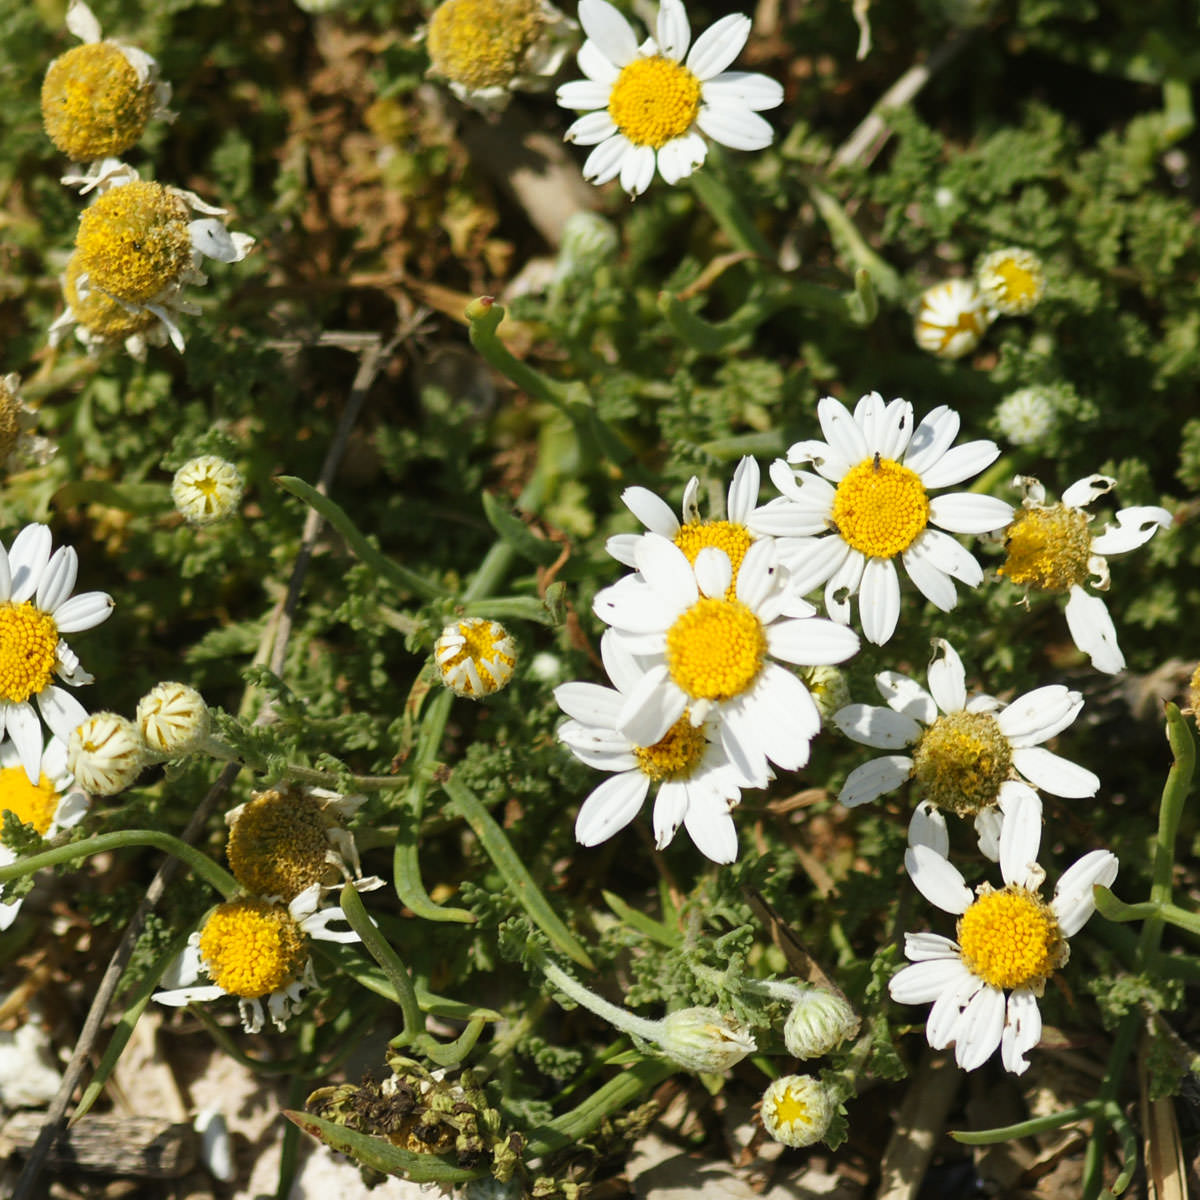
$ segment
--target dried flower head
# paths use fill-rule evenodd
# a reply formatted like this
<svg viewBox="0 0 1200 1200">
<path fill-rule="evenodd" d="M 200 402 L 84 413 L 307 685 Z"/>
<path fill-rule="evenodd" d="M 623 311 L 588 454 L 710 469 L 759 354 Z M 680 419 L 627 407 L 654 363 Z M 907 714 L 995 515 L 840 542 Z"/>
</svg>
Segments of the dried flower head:
<svg viewBox="0 0 1200 1200">
<path fill-rule="evenodd" d="M 11 471 L 20 468 L 29 462 L 44 463 L 52 456 L 55 448 L 49 440 L 30 432 L 35 423 L 35 416 L 24 403 L 20 394 L 20 378 L 15 372 L 0 377 L 0 470 Z"/>
</svg>

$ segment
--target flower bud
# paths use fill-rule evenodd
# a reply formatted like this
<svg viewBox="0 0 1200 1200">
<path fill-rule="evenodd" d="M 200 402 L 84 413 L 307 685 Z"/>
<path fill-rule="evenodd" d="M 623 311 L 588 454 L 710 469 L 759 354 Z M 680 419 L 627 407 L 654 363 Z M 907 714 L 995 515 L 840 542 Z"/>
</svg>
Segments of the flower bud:
<svg viewBox="0 0 1200 1200">
<path fill-rule="evenodd" d="M 806 1075 L 788 1075 L 772 1082 L 764 1093 L 761 1105 L 761 1119 L 766 1132 L 775 1140 L 788 1147 L 801 1148 L 813 1145 L 825 1135 L 836 1108 L 836 1103 L 828 1087 L 814 1077 Z"/>
<path fill-rule="evenodd" d="M 828 726 L 834 714 L 851 702 L 850 691 L 843 672 L 835 666 L 821 665 L 802 668 L 801 674 L 817 707 L 823 726 Z"/>
<path fill-rule="evenodd" d="M 434 646 L 434 656 L 444 683 L 458 695 L 477 700 L 501 690 L 511 679 L 516 660 L 516 644 L 501 623 L 476 617 L 468 617 L 446 626 Z"/>
<path fill-rule="evenodd" d="M 110 712 L 100 712 L 89 717 L 72 732 L 68 745 L 68 767 L 79 785 L 88 793 L 101 796 L 115 795 L 133 784 L 145 763 L 145 748 L 136 726 L 125 718 Z"/>
<path fill-rule="evenodd" d="M 171 488 L 172 499 L 178 512 L 192 525 L 201 526 L 212 524 L 232 516 L 241 500 L 244 488 L 243 477 L 234 464 L 215 455 L 204 455 L 188 461 L 175 474 Z"/>
<path fill-rule="evenodd" d="M 1052 397 L 1040 388 L 1028 387 L 1014 391 L 1004 398 L 996 408 L 993 418 L 994 427 L 1013 445 L 1031 445 L 1039 442 L 1053 431 L 1057 423 L 1055 405 Z"/>
<path fill-rule="evenodd" d="M 696 1072 L 719 1073 L 727 1070 L 758 1048 L 747 1026 L 711 1007 L 690 1007 L 667 1014 L 661 1023 L 658 1044 L 665 1055 L 678 1065 Z"/>
<path fill-rule="evenodd" d="M 973 281 L 955 278 L 943 281 L 926 289 L 921 295 L 914 330 L 915 339 L 919 347 L 941 358 L 955 359 L 971 352 L 979 343 L 990 322 L 987 305 L 979 289 Z"/>
<path fill-rule="evenodd" d="M 785 1044 L 790 1054 L 802 1060 L 820 1057 L 856 1035 L 860 1026 L 860 1019 L 845 998 L 825 989 L 816 987 L 803 990 L 786 1019 L 783 1032 Z"/>
<path fill-rule="evenodd" d="M 977 281 L 982 294 L 993 313 L 1012 316 L 1027 314 L 1037 305 L 1045 291 L 1045 272 L 1040 258 L 1032 251 L 1018 247 L 1008 247 L 990 253 L 980 260 L 976 270 Z"/>
<path fill-rule="evenodd" d="M 200 693 L 195 689 L 179 682 L 164 682 L 157 685 L 139 701 L 136 715 L 138 728 L 147 746 L 154 751 L 171 756 L 179 756 L 194 752 L 209 734 L 210 722 L 209 711 Z"/>
<path fill-rule="evenodd" d="M 614 257 L 619 245 L 619 238 L 615 227 L 603 217 L 587 210 L 578 210 L 569 217 L 564 225 L 561 244 L 555 268 L 555 283 L 563 283 L 572 279 L 591 275 L 602 264 Z"/>
</svg>

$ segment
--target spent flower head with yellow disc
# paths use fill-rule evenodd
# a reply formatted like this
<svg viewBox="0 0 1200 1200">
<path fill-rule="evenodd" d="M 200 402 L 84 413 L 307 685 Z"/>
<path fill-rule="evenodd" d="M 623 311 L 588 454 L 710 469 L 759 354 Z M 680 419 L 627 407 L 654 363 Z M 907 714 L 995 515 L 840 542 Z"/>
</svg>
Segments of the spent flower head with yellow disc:
<svg viewBox="0 0 1200 1200">
<path fill-rule="evenodd" d="M 920 295 L 914 325 L 914 337 L 920 348 L 941 358 L 956 359 L 975 350 L 987 329 L 992 319 L 986 300 L 975 283 L 970 280 L 955 278 L 932 285 Z"/>
<path fill-rule="evenodd" d="M 1000 529 L 1012 518 L 1012 506 L 996 498 L 964 492 L 930 495 L 934 490 L 962 483 L 991 464 L 1000 453 L 995 443 L 984 439 L 952 446 L 960 427 L 959 415 L 944 405 L 928 413 L 915 429 L 912 404 L 897 398 L 886 404 L 877 392 L 861 397 L 852 414 L 840 401 L 827 396 L 818 403 L 818 417 L 826 440 L 800 441 L 771 466 L 771 478 L 783 496 L 777 512 L 790 513 L 793 536 L 779 538 L 780 558 L 793 574 L 793 585 L 801 595 L 825 584 L 825 607 L 833 620 L 850 622 L 850 597 L 858 594 L 860 619 L 866 640 L 881 645 L 890 640 L 899 619 L 901 597 L 896 558 L 924 597 L 944 612 L 958 602 L 954 581 L 977 587 L 984 575 L 978 562 L 951 534 L 979 534 Z"/>
<path fill-rule="evenodd" d="M 431 62 L 430 74 L 446 78 L 457 97 L 477 107 L 492 111 L 505 108 L 515 90 L 536 91 L 546 87 L 559 68 L 573 39 L 575 24 L 547 0 L 444 0 L 432 13 L 425 36 Z"/>
<path fill-rule="evenodd" d="M 242 474 L 234 464 L 216 455 L 204 455 L 191 459 L 177 470 L 172 480 L 171 493 L 176 509 L 190 525 L 207 526 L 230 518 L 235 514 L 243 496 L 245 483 Z"/>
<path fill-rule="evenodd" d="M 770 762 L 789 771 L 807 763 L 810 741 L 821 730 L 819 713 L 803 681 L 774 659 L 800 666 L 842 663 L 857 651 L 860 639 L 849 629 L 816 616 L 814 607 L 797 596 L 777 562 L 775 540 L 763 537 L 749 545 L 734 581 L 730 556 L 712 545 L 700 550 L 693 565 L 677 544 L 652 531 L 639 540 L 635 556 L 638 571 L 597 594 L 593 610 L 614 629 L 628 652 L 641 659 L 645 675 L 623 702 L 616 716 L 616 729 L 640 747 L 655 747 L 685 714 L 694 728 L 713 718 L 726 757 L 747 780 L 768 777 Z"/>
<path fill-rule="evenodd" d="M 80 786 L 93 795 L 108 796 L 114 795 L 132 786 L 149 759 L 137 725 L 116 713 L 101 712 L 85 718 L 68 738 L 68 764 Z"/>
<path fill-rule="evenodd" d="M 660 739 L 641 747 L 619 729 L 620 713 L 645 676 L 636 659 L 609 630 L 601 640 L 601 655 L 614 688 L 583 682 L 565 683 L 554 690 L 555 699 L 570 719 L 558 729 L 558 737 L 576 757 L 593 768 L 614 773 L 591 791 L 580 809 L 575 826 L 575 838 L 584 846 L 595 846 L 613 836 L 636 816 L 652 786 L 658 788 L 652 817 L 656 844 L 660 850 L 669 845 L 681 823 L 701 853 L 720 864 L 735 860 L 739 843 L 730 810 L 739 802 L 742 787 L 765 787 L 772 775 L 748 778 L 731 762 L 719 742 L 715 722 L 710 719 L 694 726 L 686 709 Z"/>
<path fill-rule="evenodd" d="M 0 541 L 0 737 L 6 731 L 18 750 L 30 782 L 37 782 L 44 741 L 41 720 L 65 743 L 88 714 L 75 697 L 53 682 L 55 677 L 72 688 L 93 682 L 62 635 L 90 629 L 108 619 L 114 603 L 107 593 L 87 592 L 72 596 L 79 566 L 75 549 L 63 546 L 52 553 L 52 538 L 48 526 L 35 524 L 22 528 L 8 549 Z"/>
<path fill-rule="evenodd" d="M 11 472 L 32 463 L 45 464 L 57 449 L 50 440 L 31 432 L 36 423 L 36 417 L 23 400 L 20 393 L 21 379 L 15 372 L 0 376 L 0 471 Z"/>
<path fill-rule="evenodd" d="M 1067 596 L 1065 611 L 1068 628 L 1076 647 L 1090 658 L 1092 667 L 1111 675 L 1126 666 L 1105 601 L 1085 590 L 1089 585 L 1099 591 L 1107 591 L 1110 580 L 1107 557 L 1128 552 L 1148 542 L 1159 529 L 1170 527 L 1172 515 L 1160 506 L 1135 506 L 1116 511 L 1115 522 L 1096 535 L 1089 530 L 1093 516 L 1086 508 L 1115 485 L 1115 479 L 1096 474 L 1078 480 L 1064 491 L 1060 502 L 1047 505 L 1044 487 L 1033 477 L 1019 477 L 1013 482 L 1024 494 L 1021 507 L 1004 531 L 1006 558 L 998 573 L 1025 590 Z"/>
<path fill-rule="evenodd" d="M 640 44 L 626 18 L 606 0 L 581 0 L 578 19 L 588 37 L 578 54 L 578 66 L 587 78 L 562 85 L 556 93 L 560 106 L 584 112 L 567 130 L 566 141 L 594 147 L 583 166 L 584 178 L 599 185 L 619 177 L 622 189 L 636 197 L 648 188 L 656 171 L 669 184 L 677 183 L 703 164 L 708 150 L 703 135 L 731 149 L 760 150 L 772 143 L 773 130 L 758 113 L 783 103 L 783 87 L 763 74 L 726 71 L 743 48 L 751 30 L 750 18 L 740 14 L 725 15 L 692 43 L 689 19 L 682 0 L 662 0 L 654 35 Z"/>
<path fill-rule="evenodd" d="M 499 622 L 477 617 L 466 617 L 447 625 L 435 643 L 434 658 L 444 684 L 458 695 L 472 699 L 479 699 L 497 692 L 507 685 L 511 678 L 516 662 L 517 648 L 514 640 Z"/>
<path fill-rule="evenodd" d="M 761 1101 L 760 1116 L 765 1130 L 772 1139 L 791 1148 L 803 1148 L 813 1145 L 824 1137 L 839 1104 L 831 1089 L 815 1077 L 807 1075 L 785 1075 L 768 1085 Z"/>
<path fill-rule="evenodd" d="M 67 766 L 67 747 L 56 737 L 51 737 L 41 753 L 37 780 L 31 781 L 22 764 L 21 756 L 11 741 L 0 742 L 0 819 L 5 811 L 11 812 L 23 823 L 32 826 L 43 838 L 51 838 L 61 830 L 73 827 L 83 819 L 88 809 L 88 797 L 78 786 Z M 22 901 L 3 902 L 3 887 L 0 883 L 0 933 L 10 927 L 19 912 Z M 6 866 L 17 860 L 14 852 L 3 843 L 3 826 L 0 820 L 0 866 Z"/>
<path fill-rule="evenodd" d="M 227 995 L 236 997 L 245 1031 L 258 1033 L 264 1024 L 264 1007 L 276 1029 L 285 1030 L 288 1018 L 301 1006 L 303 993 L 317 983 L 309 950 L 309 939 L 346 943 L 360 940 L 355 932 L 330 927 L 346 919 L 343 910 L 335 906 L 320 908 L 321 885 L 314 883 L 286 904 L 255 896 L 244 896 L 218 905 L 189 939 L 187 948 L 162 978 L 167 989 L 154 994 L 155 1001 L 174 1007 L 215 1000 Z"/>
<path fill-rule="evenodd" d="M 918 841 L 907 850 L 904 863 L 915 885 L 930 903 L 958 917 L 955 940 L 931 933 L 906 933 L 905 952 L 911 964 L 898 972 L 889 982 L 889 993 L 898 1003 L 931 1004 L 926 1030 L 929 1045 L 938 1050 L 955 1043 L 957 1064 L 966 1071 L 979 1067 L 1000 1047 L 1004 1069 L 1019 1075 L 1029 1067 L 1026 1055 L 1041 1039 L 1042 1022 L 1038 1002 L 1047 981 L 1066 963 L 1069 953 L 1068 939 L 1082 928 L 1094 911 L 1093 885 L 1111 886 L 1119 870 L 1116 856 L 1103 849 L 1085 854 L 1062 874 L 1049 904 L 1038 895 L 1046 874 L 1037 862 L 1042 832 L 1041 802 L 1035 793 L 1025 791 L 1003 800 L 1004 820 L 999 842 L 999 861 L 1004 887 L 998 890 L 985 883 L 972 894 L 960 872 L 946 859 L 944 847 Z"/>
<path fill-rule="evenodd" d="M 151 118 L 174 119 L 167 107 L 172 89 L 159 79 L 157 61 L 140 49 L 102 36 L 101 26 L 83 0 L 72 0 L 66 16 L 67 28 L 83 42 L 52 61 L 44 79 L 40 98 L 45 131 L 57 148 L 75 162 L 90 163 L 123 153 L 137 142 Z"/>
<path fill-rule="evenodd" d="M 1043 297 L 1046 283 L 1044 268 L 1040 258 L 1032 251 L 1018 247 L 1007 247 L 989 253 L 980 260 L 976 268 L 976 279 L 980 290 L 993 315 L 1017 316 L 1029 313 Z"/>
</svg>

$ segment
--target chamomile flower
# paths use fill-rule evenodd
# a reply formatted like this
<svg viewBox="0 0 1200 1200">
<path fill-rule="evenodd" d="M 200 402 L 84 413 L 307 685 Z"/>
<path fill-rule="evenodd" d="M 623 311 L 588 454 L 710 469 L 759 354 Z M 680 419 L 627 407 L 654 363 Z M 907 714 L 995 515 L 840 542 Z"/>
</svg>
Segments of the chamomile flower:
<svg viewBox="0 0 1200 1200">
<path fill-rule="evenodd" d="M 666 848 L 682 823 L 698 849 L 715 862 L 734 862 L 739 845 L 730 809 L 739 802 L 741 787 L 764 787 L 770 776 L 746 780 L 726 757 L 712 720 L 694 726 L 686 709 L 660 739 L 648 746 L 638 745 L 618 728 L 617 720 L 628 696 L 636 690 L 643 673 L 636 660 L 609 630 L 601 640 L 601 654 L 614 689 L 585 682 L 566 683 L 555 689 L 555 699 L 571 719 L 558 730 L 558 738 L 582 761 L 592 767 L 615 773 L 593 790 L 580 809 L 574 830 L 581 845 L 595 846 L 617 833 L 635 817 L 652 786 L 657 785 L 653 822 L 657 848 Z"/>
<path fill-rule="evenodd" d="M 434 645 L 434 658 L 445 685 L 460 696 L 475 699 L 494 694 L 506 686 L 511 679 L 516 661 L 517 648 L 514 640 L 499 622 L 477 617 L 466 617 L 446 626 Z"/>
<path fill-rule="evenodd" d="M 1067 488 L 1058 504 L 1045 504 L 1045 488 L 1033 477 L 1018 477 L 1013 484 L 1024 492 L 1021 509 L 1003 532 L 1007 557 L 999 573 L 1016 585 L 1034 591 L 1068 595 L 1064 613 L 1074 643 L 1098 671 L 1114 675 L 1126 666 L 1105 601 L 1086 590 L 1085 583 L 1103 592 L 1110 584 L 1107 556 L 1128 552 L 1148 542 L 1159 529 L 1171 525 L 1171 513 L 1159 506 L 1134 506 L 1115 512 L 1116 525 L 1109 525 L 1097 536 L 1088 529 L 1093 516 L 1085 508 L 1115 485 L 1115 479 L 1098 474 L 1082 478 Z"/>
<path fill-rule="evenodd" d="M 61 635 L 88 630 L 103 622 L 111 613 L 114 601 L 104 592 L 88 592 L 73 596 L 78 564 L 75 549 L 63 546 L 51 554 L 52 540 L 48 526 L 35 524 L 23 527 L 7 550 L 0 541 L 0 737 L 6 730 L 16 747 L 31 784 L 39 780 L 43 741 L 39 716 L 63 743 L 89 714 L 73 696 L 53 682 L 55 676 L 72 688 L 94 681 L 84 669 Z"/>
<path fill-rule="evenodd" d="M 343 822 L 365 803 L 363 795 L 348 796 L 318 788 L 286 787 L 251 793 L 251 800 L 227 812 L 225 820 L 230 829 L 225 850 L 234 877 L 251 893 L 289 901 L 315 883 L 337 887 L 343 880 L 358 879 L 360 890 L 372 890 L 383 883 L 375 877 L 363 881 L 356 844 Z"/>
<path fill-rule="evenodd" d="M 641 747 L 655 746 L 686 712 L 691 725 L 698 727 L 714 716 L 722 749 L 745 779 L 760 779 L 769 772 L 768 761 L 790 770 L 807 763 L 810 741 L 820 730 L 819 712 L 804 682 L 773 659 L 800 666 L 823 665 L 845 661 L 856 652 L 860 641 L 851 630 L 820 617 L 785 584 L 786 573 L 776 564 L 774 540 L 761 538 L 747 549 L 734 584 L 732 563 L 723 549 L 704 547 L 692 565 L 679 547 L 658 533 L 643 535 L 635 554 L 638 572 L 597 594 L 594 605 L 597 615 L 613 626 L 630 652 L 646 659 L 647 669 L 615 715 L 616 728 Z"/>
<path fill-rule="evenodd" d="M 16 373 L 0 376 L 0 471 L 11 471 L 21 468 L 29 462 L 46 463 L 54 452 L 54 446 L 48 439 L 32 433 L 36 418 L 23 401 L 20 392 L 21 379 Z"/>
<path fill-rule="evenodd" d="M 933 639 L 934 653 L 927 672 L 928 691 L 915 680 L 892 670 L 878 673 L 875 681 L 887 707 L 851 703 L 835 715 L 834 724 L 851 739 L 882 750 L 908 749 L 908 753 L 882 755 L 850 771 L 838 799 L 849 808 L 871 801 L 913 779 L 930 806 L 975 818 L 983 847 L 995 857 L 996 815 L 1008 797 L 1032 793 L 1031 785 L 1067 799 L 1094 796 L 1101 782 L 1095 774 L 1047 750 L 1042 744 L 1073 723 L 1084 705 L 1082 695 L 1061 685 L 1045 686 L 1026 693 L 1007 705 L 984 693 L 968 699 L 963 665 L 957 652 L 944 639 Z"/>
<path fill-rule="evenodd" d="M 1025 315 L 1037 305 L 1045 291 L 1045 271 L 1040 258 L 1032 251 L 1018 247 L 1008 247 L 990 253 L 982 258 L 975 269 L 979 288 L 993 315 Z"/>
<path fill-rule="evenodd" d="M 234 464 L 216 455 L 202 455 L 188 461 L 176 471 L 172 481 L 171 494 L 176 509 L 189 524 L 202 527 L 228 519 L 234 515 L 242 498 L 245 485 L 243 476 Z"/>
<path fill-rule="evenodd" d="M 1046 874 L 1037 862 L 1042 829 L 1041 803 L 1035 793 L 1021 792 L 1003 801 L 1005 812 L 999 847 L 999 861 L 1004 887 L 998 890 L 984 883 L 972 894 L 963 877 L 938 848 L 918 843 L 906 851 L 906 868 L 918 890 L 934 905 L 958 917 L 955 940 L 929 932 L 906 934 L 905 952 L 911 963 L 890 979 L 889 992 L 896 1002 L 911 1004 L 932 1003 L 926 1026 L 927 1042 L 936 1050 L 955 1042 L 957 1064 L 966 1071 L 980 1067 L 999 1046 L 1004 1068 L 1020 1075 L 1028 1068 L 1027 1052 L 1040 1041 L 1042 1024 L 1038 1001 L 1048 979 L 1066 963 L 1069 953 L 1068 939 L 1084 926 L 1094 911 L 1093 884 L 1111 885 L 1119 871 L 1117 858 L 1105 849 L 1087 853 L 1063 873 L 1049 904 L 1038 895 Z"/>
<path fill-rule="evenodd" d="M 137 142 L 151 118 L 174 119 L 167 107 L 171 92 L 170 86 L 158 78 L 157 61 L 140 49 L 114 40 L 103 40 L 100 24 L 83 0 L 72 0 L 66 16 L 67 28 L 84 43 L 56 58 L 49 66 L 42 86 L 41 103 L 45 130 L 57 148 L 75 162 L 92 162 L 123 153 Z"/>
<path fill-rule="evenodd" d="M 765 1090 L 761 1103 L 760 1114 L 764 1129 L 772 1139 L 792 1148 L 804 1148 L 814 1144 L 823 1138 L 837 1109 L 837 1101 L 830 1088 L 815 1077 L 807 1075 L 787 1075 L 773 1081 Z"/>
<path fill-rule="evenodd" d="M 177 297 L 169 309 L 170 325 L 148 308 L 132 309 L 102 292 L 88 287 L 81 263 L 77 250 L 70 257 L 61 280 L 65 309 L 49 328 L 48 336 L 51 347 L 59 346 L 72 332 L 91 356 L 121 344 L 135 361 L 144 361 L 149 345 L 165 345 L 173 330 L 178 335 L 173 316 L 179 312 L 198 313 L 199 309 Z"/>
<path fill-rule="evenodd" d="M 571 43 L 575 24 L 546 0 L 443 0 L 430 18 L 426 38 L 431 62 L 430 73 L 447 79 L 453 92 L 461 99 L 483 109 L 498 110 L 506 106 L 514 90 L 541 90 L 558 71 Z"/>
<path fill-rule="evenodd" d="M 781 539 L 780 552 L 801 595 L 825 583 L 825 605 L 831 618 L 848 624 L 851 598 L 857 592 L 863 633 L 870 642 L 883 645 L 894 633 L 900 610 L 900 586 L 894 559 L 899 558 L 912 582 L 935 607 L 948 612 L 957 602 L 954 579 L 974 588 L 983 580 L 982 568 L 972 555 L 947 533 L 978 534 L 1002 528 L 1012 517 L 1012 506 L 996 498 L 962 492 L 931 496 L 927 492 L 966 481 L 992 463 L 1000 452 L 992 441 L 978 440 L 951 447 L 961 424 L 957 414 L 944 405 L 930 412 L 914 430 L 912 405 L 898 398 L 885 405 L 878 392 L 861 397 L 853 413 L 831 396 L 818 403 L 818 415 L 826 441 L 799 441 L 770 469 L 773 482 L 793 508 L 794 527 L 807 536 Z M 791 468 L 812 465 L 818 474 Z"/>
<path fill-rule="evenodd" d="M 11 812 L 23 823 L 31 826 L 43 837 L 50 838 L 60 831 L 75 826 L 85 816 L 88 808 L 88 797 L 77 785 L 67 766 L 66 746 L 53 736 L 41 751 L 37 781 L 32 783 L 24 768 L 21 756 L 12 742 L 6 740 L 0 746 L 0 817 L 5 811 Z M 4 885 L 0 884 L 0 931 L 6 930 L 12 923 L 20 909 L 22 901 L 2 902 Z M 3 844 L 3 828 L 0 822 L 0 866 L 8 866 L 17 856 Z"/>
<path fill-rule="evenodd" d="M 315 882 L 286 904 L 252 895 L 219 904 L 189 939 L 188 946 L 164 976 L 167 989 L 154 994 L 154 1000 L 172 1007 L 215 1000 L 227 995 L 236 997 L 244 1029 L 255 1034 L 264 1026 L 263 1000 L 275 1028 L 283 1030 L 289 1017 L 301 1007 L 303 993 L 317 983 L 309 950 L 309 939 L 346 943 L 361 940 L 353 931 L 332 928 L 333 923 L 346 920 L 339 906 L 319 908 L 321 885 Z"/>
<path fill-rule="evenodd" d="M 973 281 L 955 278 L 930 286 L 921 294 L 914 325 L 914 337 L 920 348 L 941 358 L 956 359 L 974 350 L 987 330 L 991 319 L 987 304 L 981 292 Z"/>
<path fill-rule="evenodd" d="M 750 33 L 751 19 L 736 13 L 722 17 L 692 44 L 689 21 L 682 0 L 662 0 L 654 36 L 640 45 L 625 16 L 605 0 L 580 0 L 579 19 L 587 38 L 576 59 L 585 79 L 564 84 L 556 93 L 560 106 L 585 112 L 567 129 L 566 141 L 594 147 L 584 164 L 584 178 L 599 185 L 619 177 L 621 187 L 634 198 L 648 188 L 656 169 L 665 182 L 673 185 L 702 165 L 708 151 L 702 134 L 723 145 L 739 150 L 760 150 L 772 143 L 772 128 L 758 113 L 778 106 L 784 100 L 781 85 L 762 74 L 726 71 L 741 51 Z"/>
</svg>

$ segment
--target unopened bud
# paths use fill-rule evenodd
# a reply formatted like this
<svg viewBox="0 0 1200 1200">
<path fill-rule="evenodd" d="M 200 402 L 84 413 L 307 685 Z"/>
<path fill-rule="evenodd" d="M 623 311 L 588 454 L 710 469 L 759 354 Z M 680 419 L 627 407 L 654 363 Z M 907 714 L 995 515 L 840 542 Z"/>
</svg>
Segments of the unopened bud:
<svg viewBox="0 0 1200 1200">
<path fill-rule="evenodd" d="M 80 787 L 89 793 L 101 796 L 115 795 L 133 784 L 145 763 L 145 748 L 135 724 L 112 712 L 100 712 L 89 717 L 72 732 L 68 745 L 68 767 Z"/>
<path fill-rule="evenodd" d="M 785 1044 L 790 1054 L 802 1060 L 820 1057 L 856 1035 L 860 1026 L 860 1019 L 846 1000 L 833 992 L 820 988 L 803 989 L 785 1021 L 783 1033 Z"/>
<path fill-rule="evenodd" d="M 813 1145 L 825 1135 L 837 1106 L 830 1089 L 816 1078 L 808 1075 L 788 1075 L 772 1082 L 764 1093 L 761 1105 L 761 1118 L 766 1132 L 775 1140 L 788 1147 L 801 1148 Z"/>
<path fill-rule="evenodd" d="M 664 1054 L 675 1063 L 692 1071 L 710 1073 L 723 1073 L 757 1049 L 755 1039 L 744 1024 L 714 1008 L 704 1007 L 690 1007 L 670 1013 L 662 1020 L 658 1043 Z"/>
<path fill-rule="evenodd" d="M 234 464 L 215 455 L 203 455 L 187 462 L 175 473 L 171 488 L 172 498 L 176 508 L 190 524 L 200 526 L 212 524 L 232 516 L 241 500 L 244 489 L 243 477 Z"/>
<path fill-rule="evenodd" d="M 210 727 L 209 711 L 200 693 L 190 686 L 176 682 L 162 682 L 140 699 L 136 714 L 138 727 L 146 745 L 156 752 L 172 756 L 185 755 L 195 750 L 207 737 Z"/>
</svg>

